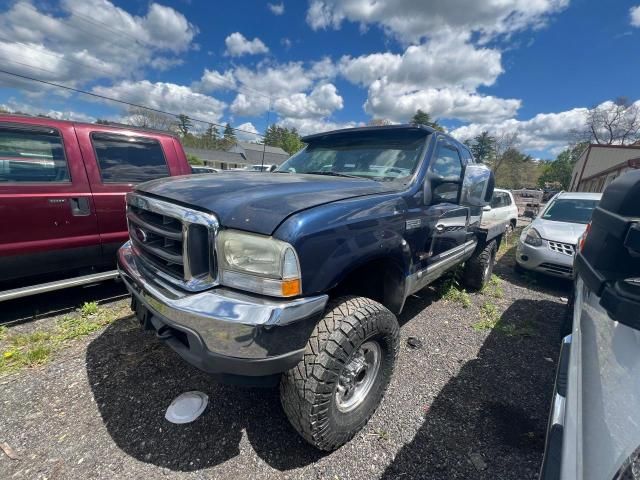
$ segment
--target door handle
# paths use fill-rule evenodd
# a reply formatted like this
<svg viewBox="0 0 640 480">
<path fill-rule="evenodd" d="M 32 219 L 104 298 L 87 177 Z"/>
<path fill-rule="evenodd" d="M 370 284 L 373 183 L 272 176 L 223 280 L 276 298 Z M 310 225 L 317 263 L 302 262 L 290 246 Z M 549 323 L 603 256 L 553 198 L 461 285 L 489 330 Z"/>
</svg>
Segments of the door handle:
<svg viewBox="0 0 640 480">
<path fill-rule="evenodd" d="M 71 197 L 70 200 L 70 204 L 71 212 L 73 216 L 88 216 L 91 214 L 89 198 L 87 197 Z"/>
</svg>

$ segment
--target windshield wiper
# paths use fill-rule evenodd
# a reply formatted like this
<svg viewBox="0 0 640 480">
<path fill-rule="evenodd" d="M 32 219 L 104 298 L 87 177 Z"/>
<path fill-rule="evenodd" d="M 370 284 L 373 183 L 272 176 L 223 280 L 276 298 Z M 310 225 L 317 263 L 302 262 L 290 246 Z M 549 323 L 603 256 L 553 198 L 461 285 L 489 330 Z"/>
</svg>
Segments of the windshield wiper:
<svg viewBox="0 0 640 480">
<path fill-rule="evenodd" d="M 307 172 L 300 172 L 305 174 L 320 175 L 333 176 L 351 178 L 358 178 L 360 179 L 365 178 L 356 175 L 352 175 L 333 171 L 311 171 Z"/>
</svg>

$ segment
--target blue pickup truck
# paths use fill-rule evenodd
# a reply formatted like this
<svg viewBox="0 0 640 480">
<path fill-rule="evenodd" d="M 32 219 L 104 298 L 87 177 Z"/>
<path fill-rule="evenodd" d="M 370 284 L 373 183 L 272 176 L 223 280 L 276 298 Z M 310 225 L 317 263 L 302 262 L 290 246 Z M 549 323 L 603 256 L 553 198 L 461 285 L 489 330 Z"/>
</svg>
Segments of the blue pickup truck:
<svg viewBox="0 0 640 480">
<path fill-rule="evenodd" d="M 399 350 L 399 326 L 396 318 L 408 297 L 455 267 L 464 265 L 464 280 L 469 289 L 481 289 L 489 278 L 506 223 L 486 225 L 481 222 L 482 209 L 491 201 L 494 178 L 487 166 L 475 163 L 467 147 L 445 134 L 417 124 L 347 129 L 303 137 L 306 146 L 273 172 L 239 172 L 186 176 L 143 183 L 127 196 L 130 241 L 118 251 L 119 271 L 133 298 L 133 308 L 144 327 L 151 330 L 190 363 L 223 381 L 280 386 L 282 405 L 293 426 L 308 442 L 320 449 L 332 451 L 351 439 L 366 423 L 379 404 L 389 382 Z"/>
</svg>

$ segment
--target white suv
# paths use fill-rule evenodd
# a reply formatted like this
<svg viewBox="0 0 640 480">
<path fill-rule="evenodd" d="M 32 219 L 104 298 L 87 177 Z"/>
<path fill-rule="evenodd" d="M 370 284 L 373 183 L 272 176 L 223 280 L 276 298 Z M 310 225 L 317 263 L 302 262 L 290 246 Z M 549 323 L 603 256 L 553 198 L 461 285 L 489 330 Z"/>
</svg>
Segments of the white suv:
<svg viewBox="0 0 640 480">
<path fill-rule="evenodd" d="M 496 188 L 494 191 L 490 206 L 485 207 L 484 209 L 482 218 L 484 223 L 493 223 L 506 222 L 508 231 L 513 231 L 517 225 L 518 209 L 513 197 L 510 191 Z"/>
</svg>

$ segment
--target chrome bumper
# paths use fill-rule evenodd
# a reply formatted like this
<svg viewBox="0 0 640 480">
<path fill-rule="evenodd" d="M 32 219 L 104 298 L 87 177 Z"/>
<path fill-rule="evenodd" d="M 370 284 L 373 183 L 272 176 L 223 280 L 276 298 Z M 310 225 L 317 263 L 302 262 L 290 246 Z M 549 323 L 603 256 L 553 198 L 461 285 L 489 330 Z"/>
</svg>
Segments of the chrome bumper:
<svg viewBox="0 0 640 480">
<path fill-rule="evenodd" d="M 144 305 L 155 318 L 154 328 L 158 329 L 158 322 L 197 338 L 202 343 L 203 355 L 213 354 L 212 362 L 221 357 L 258 361 L 288 357 L 294 358 L 301 357 L 307 341 L 328 300 L 328 295 L 322 295 L 290 300 L 280 300 L 245 294 L 223 288 L 217 288 L 197 293 L 185 292 L 163 280 L 161 272 L 153 271 L 135 257 L 131 243 L 127 242 L 118 252 L 118 269 L 125 284 L 134 297 Z M 191 363 L 191 359 L 177 351 Z M 238 372 L 222 372 L 226 373 L 253 374 Z"/>
</svg>

